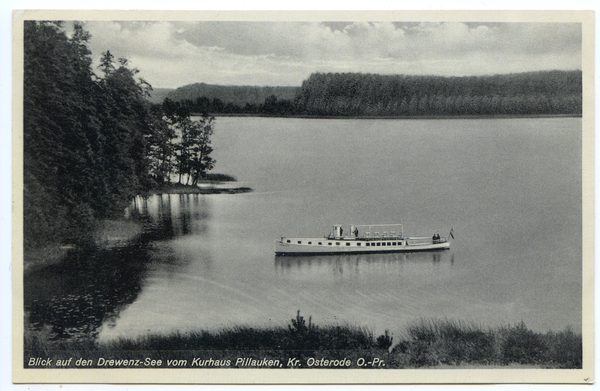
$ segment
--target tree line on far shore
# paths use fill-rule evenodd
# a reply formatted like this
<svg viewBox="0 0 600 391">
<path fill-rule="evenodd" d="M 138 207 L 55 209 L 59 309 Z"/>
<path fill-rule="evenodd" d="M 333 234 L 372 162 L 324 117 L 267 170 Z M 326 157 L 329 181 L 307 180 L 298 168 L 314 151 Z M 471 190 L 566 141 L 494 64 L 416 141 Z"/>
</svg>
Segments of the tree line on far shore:
<svg viewBox="0 0 600 391">
<path fill-rule="evenodd" d="M 287 116 L 380 117 L 459 116 L 486 115 L 580 115 L 582 111 L 582 72 L 577 71 L 546 71 L 487 76 L 454 77 L 364 74 L 360 73 L 314 73 L 298 87 L 293 99 L 289 98 L 291 86 L 282 91 L 276 90 L 261 102 L 251 98 L 245 103 L 228 101 L 229 89 L 243 88 L 246 96 L 259 96 L 259 92 L 245 91 L 254 88 L 265 94 L 262 87 L 216 86 L 199 88 L 197 84 L 183 87 L 170 93 L 166 98 L 178 103 L 194 113 L 264 115 Z M 185 89 L 185 94 L 178 92 Z"/>
<path fill-rule="evenodd" d="M 88 46 L 90 34 L 75 22 L 73 31 L 67 34 L 61 22 L 39 21 L 26 21 L 24 25 L 23 176 L 23 215 L 25 251 L 52 243 L 71 243 L 90 238 L 96 221 L 121 215 L 134 196 L 146 194 L 153 188 L 176 179 L 181 183 L 196 183 L 216 163 L 210 156 L 214 117 L 207 115 L 196 121 L 179 112 L 170 111 L 170 107 L 152 106 L 146 99 L 152 88 L 145 80 L 135 77 L 139 70 L 129 68 L 127 59 L 115 59 L 109 51 L 103 53 L 98 72 L 94 72 Z"/>
</svg>

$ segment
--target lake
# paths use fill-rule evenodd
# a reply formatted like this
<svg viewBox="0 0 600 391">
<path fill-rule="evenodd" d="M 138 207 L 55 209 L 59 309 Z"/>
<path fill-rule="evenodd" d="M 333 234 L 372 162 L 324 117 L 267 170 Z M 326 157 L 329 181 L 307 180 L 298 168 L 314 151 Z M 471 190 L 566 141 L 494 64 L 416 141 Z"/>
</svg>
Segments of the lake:
<svg viewBox="0 0 600 391">
<path fill-rule="evenodd" d="M 406 120 L 351 120 L 219 117 L 213 139 L 215 171 L 236 176 L 239 185 L 254 188 L 252 193 L 212 195 L 165 195 L 135 200 L 127 215 L 144 226 L 141 237 L 130 243 L 93 250 L 73 251 L 64 262 L 25 276 L 25 304 L 30 327 L 48 330 L 51 338 L 74 338 L 89 334 L 101 340 L 199 329 L 216 330 L 237 325 L 286 326 L 298 311 L 318 325 L 345 324 L 366 327 L 378 335 L 387 330 L 398 336 L 406 325 L 424 318 L 448 318 L 490 327 L 523 321 L 533 331 L 559 331 L 570 325 L 578 332 L 582 324 L 582 217 L 581 118 Z M 405 235 L 447 235 L 452 227 L 455 234 L 450 250 L 438 252 L 300 257 L 275 257 L 274 241 L 282 236 L 321 236 L 330 233 L 332 224 L 386 224 L 403 223 Z"/>
</svg>

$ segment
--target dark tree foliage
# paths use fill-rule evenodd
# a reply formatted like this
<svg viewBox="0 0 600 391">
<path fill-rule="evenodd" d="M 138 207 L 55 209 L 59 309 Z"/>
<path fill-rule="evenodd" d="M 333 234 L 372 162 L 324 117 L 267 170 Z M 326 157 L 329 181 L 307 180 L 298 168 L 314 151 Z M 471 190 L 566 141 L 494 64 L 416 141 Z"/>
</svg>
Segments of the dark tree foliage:
<svg viewBox="0 0 600 391">
<path fill-rule="evenodd" d="M 214 85 L 202 83 L 196 83 L 177 88 L 177 89 L 168 93 L 167 98 L 177 102 L 188 101 L 195 102 L 200 98 L 207 97 L 212 101 L 216 99 L 226 104 L 231 103 L 235 106 L 240 107 L 244 107 L 246 103 L 257 106 L 261 104 L 270 96 L 276 96 L 278 100 L 288 100 L 292 101 L 296 95 L 299 87 L 270 87 L 248 86 L 232 86 Z M 221 112 L 217 110 L 213 112 Z"/>
<path fill-rule="evenodd" d="M 144 96 L 149 86 L 143 80 L 137 81 L 133 78 L 137 71 L 128 68 L 125 60 L 119 60 L 119 65 L 115 66 L 113 57 L 107 51 L 101 60 L 102 78 L 93 73 L 88 45 L 89 34 L 77 23 L 70 37 L 65 33 L 60 22 L 26 21 L 24 27 L 24 194 L 24 233 L 25 247 L 43 245 L 49 242 L 79 241 L 91 230 L 95 220 L 120 214 L 135 194 L 143 194 L 150 186 L 148 140 L 152 135 L 155 124 Z"/>
<path fill-rule="evenodd" d="M 92 100 L 97 87 L 91 77 L 89 53 L 85 45 L 87 37 L 80 32 L 71 39 L 59 31 L 60 24 L 49 22 L 26 22 L 24 28 L 24 212 L 25 244 L 51 236 L 64 236 L 73 225 L 90 219 L 93 214 L 93 195 L 85 189 L 85 182 L 93 181 L 95 158 L 93 151 L 100 148 L 101 140 L 97 137 L 100 123 L 96 118 Z"/>
<path fill-rule="evenodd" d="M 105 76 L 97 82 L 103 91 L 98 96 L 97 106 L 108 115 L 103 116 L 102 126 L 105 139 L 105 148 L 101 156 L 102 162 L 101 167 L 103 174 L 103 188 L 108 190 L 107 197 L 103 198 L 106 203 L 102 208 L 109 216 L 115 213 L 122 212 L 127 203 L 136 195 L 141 194 L 149 190 L 152 184 L 149 178 L 149 146 L 147 141 L 153 134 L 155 122 L 151 115 L 148 102 L 144 99 L 148 85 L 142 80 L 137 82 L 134 78 L 138 71 L 127 67 L 127 60 L 119 58 L 119 66 L 115 68 L 110 52 L 105 52 L 102 58 L 100 66 Z"/>
<path fill-rule="evenodd" d="M 337 116 L 445 116 L 468 115 L 532 115 L 555 114 L 581 114 L 582 90 L 582 78 L 581 71 L 550 71 L 488 76 L 458 77 L 387 75 L 347 73 L 316 73 L 304 81 L 295 101 L 297 109 L 308 115 Z"/>
<path fill-rule="evenodd" d="M 210 98 L 205 95 L 194 100 L 189 100 L 173 101 L 167 97 L 163 102 L 163 107 L 176 107 L 184 113 L 199 115 L 207 115 L 208 113 L 217 114 L 237 114 L 256 115 L 279 116 L 291 116 L 303 112 L 295 105 L 293 100 L 283 99 L 279 99 L 274 95 L 270 95 L 260 104 L 246 103 L 243 107 L 230 102 L 225 103 L 218 98 Z"/>
<path fill-rule="evenodd" d="M 194 121 L 191 117 L 191 109 L 188 101 L 180 102 L 174 102 L 167 98 L 162 104 L 163 120 L 167 125 L 164 130 L 169 146 L 161 149 L 163 151 L 169 150 L 168 154 L 164 154 L 164 164 L 170 168 L 169 173 L 165 178 L 169 181 L 171 172 L 178 174 L 178 183 L 183 183 L 184 179 L 186 185 L 197 185 L 198 181 L 206 176 L 206 172 L 214 168 L 215 160 L 209 155 L 212 151 L 211 140 L 213 129 L 214 117 L 207 113 L 207 106 L 203 111 L 202 116 Z M 201 104 L 208 103 L 198 99 Z"/>
<path fill-rule="evenodd" d="M 580 115 L 582 111 L 582 71 L 547 71 L 488 76 L 455 77 L 391 75 L 348 73 L 317 73 L 310 76 L 296 91 L 293 100 L 290 95 L 294 87 L 279 87 L 284 90 L 268 89 L 264 87 L 214 86 L 199 84 L 181 87 L 168 95 L 192 113 L 235 114 L 280 116 L 292 116 L 303 115 L 312 116 L 357 117 L 471 116 L 476 115 L 552 115 L 557 114 Z M 262 101 L 257 101 L 258 91 L 265 97 Z M 238 95 L 232 95 L 232 91 L 237 91 Z"/>
<path fill-rule="evenodd" d="M 174 168 L 173 159 L 176 147 L 175 140 L 177 136 L 174 129 L 170 126 L 167 120 L 161 120 L 162 112 L 159 106 L 157 111 L 155 111 L 155 116 L 153 132 L 148 139 L 149 144 L 150 174 L 157 184 L 170 183 Z"/>
</svg>

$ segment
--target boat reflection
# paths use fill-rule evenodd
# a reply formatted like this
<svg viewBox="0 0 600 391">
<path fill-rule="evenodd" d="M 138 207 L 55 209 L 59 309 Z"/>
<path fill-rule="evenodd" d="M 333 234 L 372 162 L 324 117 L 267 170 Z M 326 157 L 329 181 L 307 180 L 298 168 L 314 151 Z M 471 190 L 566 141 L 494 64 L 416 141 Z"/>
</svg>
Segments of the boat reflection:
<svg viewBox="0 0 600 391">
<path fill-rule="evenodd" d="M 454 262 L 454 254 L 447 251 L 423 251 L 425 252 L 403 253 L 384 253 L 362 254 L 344 254 L 309 256 L 304 256 L 276 255 L 274 261 L 276 270 L 281 273 L 293 273 L 302 272 L 312 273 L 319 270 L 331 270 L 335 273 L 343 274 L 345 270 L 357 274 L 363 271 L 372 271 L 381 269 L 383 271 L 389 272 L 393 270 L 400 270 L 405 266 L 452 266 Z"/>
</svg>

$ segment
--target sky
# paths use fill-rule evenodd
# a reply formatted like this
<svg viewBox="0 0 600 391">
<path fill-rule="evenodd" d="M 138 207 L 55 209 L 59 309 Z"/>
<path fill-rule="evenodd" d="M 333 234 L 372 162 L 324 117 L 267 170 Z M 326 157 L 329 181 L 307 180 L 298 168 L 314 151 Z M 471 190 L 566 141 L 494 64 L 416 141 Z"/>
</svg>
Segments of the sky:
<svg viewBox="0 0 600 391">
<path fill-rule="evenodd" d="M 90 49 L 95 63 L 107 49 L 116 57 L 127 57 L 131 66 L 140 69 L 139 75 L 156 88 L 176 88 L 184 85 L 201 82 L 221 85 L 298 86 L 314 72 L 352 72 L 392 74 L 459 76 L 500 74 L 544 70 L 573 70 L 582 68 L 581 25 L 577 23 L 486 23 L 352 22 L 243 22 L 223 21 L 181 22 L 145 21 L 86 21 L 83 27 L 91 33 Z"/>
</svg>

